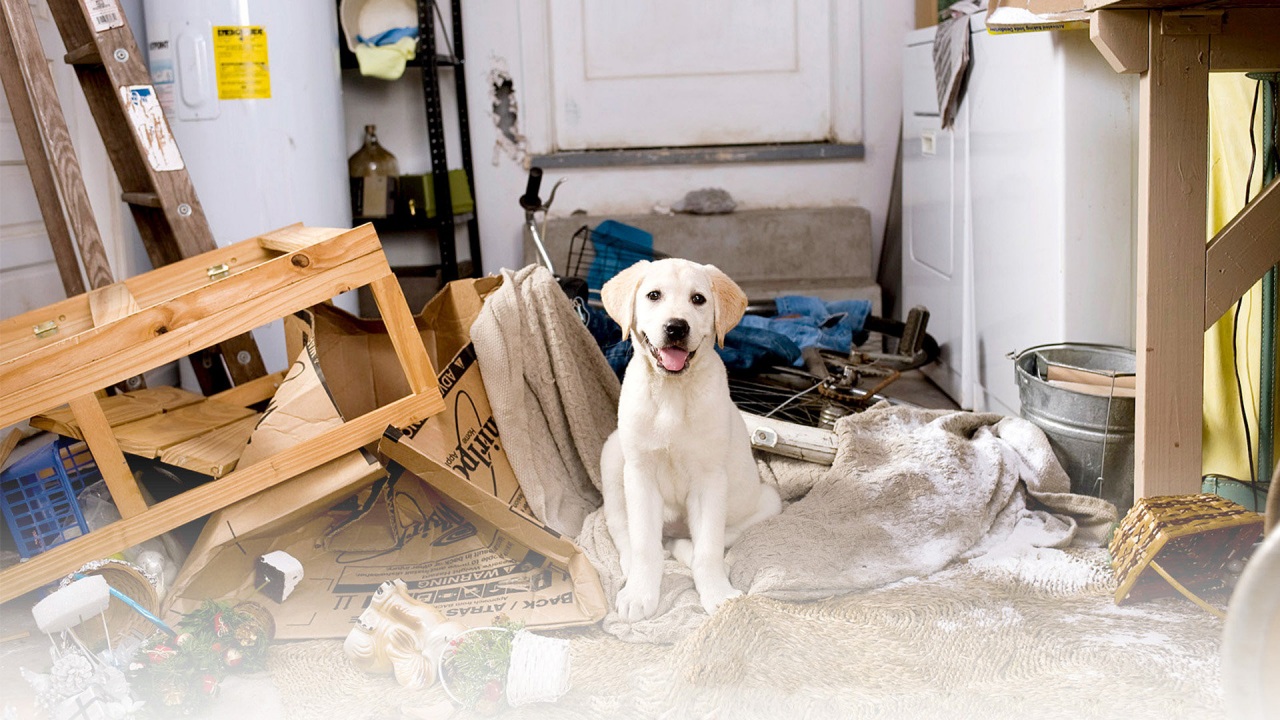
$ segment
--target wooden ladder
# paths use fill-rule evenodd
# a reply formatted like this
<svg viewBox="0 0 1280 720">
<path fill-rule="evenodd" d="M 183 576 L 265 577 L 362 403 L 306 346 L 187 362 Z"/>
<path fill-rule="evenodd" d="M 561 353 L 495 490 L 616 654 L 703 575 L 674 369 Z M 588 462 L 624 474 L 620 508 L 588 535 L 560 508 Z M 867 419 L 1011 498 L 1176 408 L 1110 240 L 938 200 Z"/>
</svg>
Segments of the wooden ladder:
<svg viewBox="0 0 1280 720">
<path fill-rule="evenodd" d="M 65 61 L 73 66 L 122 188 L 122 200 L 128 203 L 153 266 L 157 268 L 218 248 L 157 98 L 145 62 L 117 0 L 48 0 L 51 14 L 66 47 Z M 85 292 L 76 255 L 76 245 L 92 290 L 102 290 L 114 282 L 85 188 L 82 172 L 72 145 L 28 0 L 0 0 L 0 73 L 64 287 L 69 297 Z M 253 336 L 246 333 L 218 345 L 226 370 L 224 374 L 216 350 L 202 351 L 191 356 L 193 369 L 206 395 L 227 388 L 227 374 L 236 385 L 267 375 Z"/>
</svg>

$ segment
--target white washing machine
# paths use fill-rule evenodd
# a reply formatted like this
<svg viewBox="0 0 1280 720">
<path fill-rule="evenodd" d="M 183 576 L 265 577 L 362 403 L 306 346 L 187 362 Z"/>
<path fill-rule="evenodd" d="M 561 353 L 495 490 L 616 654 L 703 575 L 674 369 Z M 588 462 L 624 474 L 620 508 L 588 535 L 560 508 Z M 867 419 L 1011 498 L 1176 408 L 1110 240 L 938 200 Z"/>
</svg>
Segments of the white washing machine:
<svg viewBox="0 0 1280 720">
<path fill-rule="evenodd" d="M 1114 73 L 1081 30 L 989 36 L 983 12 L 971 17 L 972 67 L 966 95 L 952 129 L 941 130 L 932 60 L 933 27 L 909 33 L 904 51 L 903 136 L 903 308 L 924 304 L 930 311 L 929 331 L 941 345 L 941 359 L 924 371 L 963 408 L 1018 414 L 1019 402 L 1010 353 L 1043 343 L 1092 342 L 1133 347 L 1135 314 L 1134 269 L 1137 77 Z"/>
</svg>

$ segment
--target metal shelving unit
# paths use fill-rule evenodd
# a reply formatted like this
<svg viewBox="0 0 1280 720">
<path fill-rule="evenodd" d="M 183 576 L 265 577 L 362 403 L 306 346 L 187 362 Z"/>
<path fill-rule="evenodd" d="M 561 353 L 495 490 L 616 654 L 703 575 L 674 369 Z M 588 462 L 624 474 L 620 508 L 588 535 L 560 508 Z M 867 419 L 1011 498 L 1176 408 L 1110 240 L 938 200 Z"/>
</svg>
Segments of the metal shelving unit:
<svg viewBox="0 0 1280 720">
<path fill-rule="evenodd" d="M 434 217 L 355 218 L 356 223 L 371 221 L 378 231 L 434 231 L 439 241 L 440 266 L 415 267 L 404 273 L 396 267 L 397 274 L 419 277 L 429 270 L 438 269 L 443 283 L 463 277 L 475 277 L 482 274 L 481 250 L 477 216 L 474 211 L 455 215 L 448 175 L 449 167 L 440 90 L 442 73 L 452 72 L 457 101 L 461 154 L 461 167 L 465 174 L 472 198 L 476 197 L 474 180 L 465 76 L 462 15 L 462 0 L 451 0 L 451 33 L 446 31 L 446 53 L 439 53 L 435 34 L 437 18 L 443 20 L 435 0 L 417 0 L 419 34 L 416 55 L 407 66 L 420 68 L 428 133 L 428 141 L 436 213 Z M 459 225 L 466 225 L 471 263 L 458 263 L 456 230 Z M 340 62 L 344 69 L 357 68 L 355 56 L 340 42 Z"/>
</svg>

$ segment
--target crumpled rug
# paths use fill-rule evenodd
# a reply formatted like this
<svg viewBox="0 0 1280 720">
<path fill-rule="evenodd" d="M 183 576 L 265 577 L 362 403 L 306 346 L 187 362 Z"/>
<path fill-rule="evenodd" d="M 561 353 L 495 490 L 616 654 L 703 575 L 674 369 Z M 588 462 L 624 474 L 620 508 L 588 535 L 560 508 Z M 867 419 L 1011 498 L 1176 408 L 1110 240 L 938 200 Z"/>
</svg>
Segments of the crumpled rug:
<svg viewBox="0 0 1280 720">
<path fill-rule="evenodd" d="M 727 555 L 732 584 L 750 594 L 790 600 L 812 600 L 927 575 L 956 560 L 976 557 L 1003 545 L 1031 548 L 1100 545 L 1117 515 L 1114 507 L 1102 499 L 1070 494 L 1070 480 L 1058 463 L 1043 432 L 1026 420 L 998 415 L 896 407 L 883 403 L 867 411 L 841 418 L 836 427 L 838 450 L 832 467 L 760 455 L 762 478 L 777 485 L 787 505 L 781 514 L 749 529 Z M 599 451 L 616 424 L 617 387 L 594 343 L 548 270 L 532 266 L 515 273 L 505 271 L 503 285 L 488 298 L 472 334 L 494 415 L 520 485 L 538 517 L 575 538 L 598 570 L 606 597 L 614 599 L 623 582 L 617 554 L 600 509 L 587 514 L 599 485 Z M 623 622 L 613 609 L 603 622 L 605 631 L 632 642 L 677 643 L 707 620 L 686 565 L 667 559 L 656 616 L 637 623 Z M 564 523 L 581 518 L 579 531 Z"/>
<path fill-rule="evenodd" d="M 786 504 L 782 513 L 749 529 L 726 556 L 734 586 L 750 594 L 790 600 L 818 599 L 930 574 L 957 560 L 1027 548 L 1101 545 L 1116 516 L 1115 508 L 1104 500 L 1069 493 L 1070 480 L 1056 460 L 1044 434 L 1029 421 L 997 415 L 896 407 L 883 403 L 863 413 L 844 417 L 837 424 L 837 456 L 831 468 L 775 456 L 759 455 L 762 477 L 778 486 Z M 657 616 L 631 625 L 612 612 L 603 620 L 603 628 L 625 640 L 641 642 L 677 642 L 706 621 L 689 569 L 677 560 L 667 558 Z M 598 568 L 607 597 L 615 597 L 624 580 L 602 511 L 589 515 L 577 540 Z"/>
<path fill-rule="evenodd" d="M 820 601 L 800 603 L 750 596 L 729 603 L 693 633 L 675 645 L 626 643 L 595 628 L 548 633 L 571 639 L 571 689 L 560 701 L 505 710 L 500 718 L 562 720 L 701 718 L 767 719 L 956 718 L 1067 720 L 1113 719 L 1217 720 L 1225 716 L 1219 681 L 1221 621 L 1178 596 L 1119 608 L 1110 598 L 1115 586 L 1104 549 L 1023 549 L 1012 554 L 992 553 L 927 576 Z M 269 667 L 290 720 L 412 718 L 444 699 L 439 687 L 416 692 L 400 689 L 390 677 L 365 675 L 349 667 L 338 641 L 313 641 L 272 647 Z M 460 712 L 430 716 L 472 720 L 476 714 Z"/>
</svg>

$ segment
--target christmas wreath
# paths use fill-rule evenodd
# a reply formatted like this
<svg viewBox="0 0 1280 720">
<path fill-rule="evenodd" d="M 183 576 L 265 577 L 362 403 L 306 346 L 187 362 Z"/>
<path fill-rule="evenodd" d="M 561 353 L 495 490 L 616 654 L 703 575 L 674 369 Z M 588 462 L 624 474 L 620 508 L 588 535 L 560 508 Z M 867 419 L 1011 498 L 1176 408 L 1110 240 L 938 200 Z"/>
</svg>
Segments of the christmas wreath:
<svg viewBox="0 0 1280 720">
<path fill-rule="evenodd" d="M 258 604 L 250 602 L 236 604 L 207 600 L 196 610 L 184 616 L 176 626 L 177 637 L 163 636 L 147 644 L 134 663 L 130 665 L 132 685 L 138 694 L 147 700 L 147 707 L 168 714 L 175 712 L 189 714 L 206 705 L 216 694 L 220 683 L 228 674 L 253 672 L 265 669 L 268 646 L 274 633 L 274 624 L 269 613 Z"/>
</svg>

